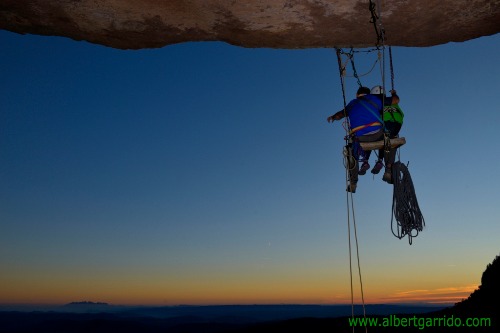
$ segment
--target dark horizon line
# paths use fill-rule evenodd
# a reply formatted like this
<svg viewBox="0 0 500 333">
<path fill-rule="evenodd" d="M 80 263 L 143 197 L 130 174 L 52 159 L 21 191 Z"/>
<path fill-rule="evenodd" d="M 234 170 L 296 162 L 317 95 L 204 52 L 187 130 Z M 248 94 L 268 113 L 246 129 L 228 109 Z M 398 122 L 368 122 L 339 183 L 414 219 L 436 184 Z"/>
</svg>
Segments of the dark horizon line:
<svg viewBox="0 0 500 333">
<path fill-rule="evenodd" d="M 352 306 L 352 303 L 248 303 L 240 304 L 236 303 L 210 304 L 118 304 L 105 302 L 81 301 L 74 301 L 76 302 L 62 303 L 0 303 L 0 307 L 54 307 L 88 305 L 118 307 L 212 307 L 235 306 Z M 455 305 L 455 302 L 445 303 L 413 302 L 394 302 L 392 303 L 365 303 L 365 306 L 379 306 L 383 305 L 396 306 L 416 306 L 443 307 Z M 354 306 L 362 306 L 362 303 L 354 303 Z"/>
</svg>

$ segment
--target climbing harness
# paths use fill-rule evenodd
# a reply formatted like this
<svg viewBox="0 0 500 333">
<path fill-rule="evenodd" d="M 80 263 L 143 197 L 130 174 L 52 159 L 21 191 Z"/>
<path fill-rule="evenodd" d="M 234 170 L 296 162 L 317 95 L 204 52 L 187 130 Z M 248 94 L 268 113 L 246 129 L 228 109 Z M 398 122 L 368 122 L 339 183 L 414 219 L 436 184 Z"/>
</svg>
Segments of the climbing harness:
<svg viewBox="0 0 500 333">
<path fill-rule="evenodd" d="M 361 125 L 351 129 L 350 134 L 354 134 L 356 132 L 363 129 L 374 126 L 381 126 L 384 124 L 376 120 L 376 122 L 369 123 L 364 125 Z"/>
</svg>

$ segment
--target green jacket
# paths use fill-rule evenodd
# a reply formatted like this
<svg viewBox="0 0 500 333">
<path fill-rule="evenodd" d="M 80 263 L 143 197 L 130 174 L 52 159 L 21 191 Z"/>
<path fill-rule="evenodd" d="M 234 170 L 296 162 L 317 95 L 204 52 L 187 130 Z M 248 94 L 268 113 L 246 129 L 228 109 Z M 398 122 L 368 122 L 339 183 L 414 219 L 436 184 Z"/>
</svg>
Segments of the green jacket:
<svg viewBox="0 0 500 333">
<path fill-rule="evenodd" d="M 383 121 L 386 122 L 396 122 L 402 124 L 403 122 L 404 114 L 402 110 L 397 103 L 393 105 L 385 106 L 383 110 Z"/>
</svg>

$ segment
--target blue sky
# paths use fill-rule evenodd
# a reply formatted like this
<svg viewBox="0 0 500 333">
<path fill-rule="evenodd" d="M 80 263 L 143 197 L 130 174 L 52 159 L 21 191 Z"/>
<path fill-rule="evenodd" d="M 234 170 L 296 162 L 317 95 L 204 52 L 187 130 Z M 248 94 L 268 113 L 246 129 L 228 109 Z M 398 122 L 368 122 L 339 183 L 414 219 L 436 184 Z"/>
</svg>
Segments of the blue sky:
<svg viewBox="0 0 500 333">
<path fill-rule="evenodd" d="M 0 291 L 0 303 L 52 303 L 88 300 L 125 304 L 330 303 L 348 301 L 349 278 L 344 171 L 342 161 L 343 130 L 339 123 L 328 124 L 325 118 L 343 107 L 335 50 L 329 49 L 289 50 L 247 49 L 216 42 L 178 44 L 151 50 L 123 51 L 64 38 L 21 35 L 0 31 L 0 267 L 0 284 L 11 288 Z M 355 199 L 365 293 L 370 302 L 444 300 L 451 295 L 465 295 L 478 284 L 484 267 L 499 253 L 500 218 L 497 167 L 500 163 L 495 131 L 500 119 L 498 103 L 500 35 L 426 48 L 394 48 L 395 83 L 406 118 L 402 132 L 408 143 L 401 150 L 401 160 L 408 164 L 427 226 L 411 245 L 394 237 L 390 230 L 392 188 L 370 174 L 361 177 Z M 360 55 L 356 64 L 361 74 L 371 67 L 376 54 Z M 361 81 L 369 87 L 380 83 L 380 74 L 375 71 Z M 354 97 L 356 81 L 347 81 L 348 100 Z"/>
</svg>

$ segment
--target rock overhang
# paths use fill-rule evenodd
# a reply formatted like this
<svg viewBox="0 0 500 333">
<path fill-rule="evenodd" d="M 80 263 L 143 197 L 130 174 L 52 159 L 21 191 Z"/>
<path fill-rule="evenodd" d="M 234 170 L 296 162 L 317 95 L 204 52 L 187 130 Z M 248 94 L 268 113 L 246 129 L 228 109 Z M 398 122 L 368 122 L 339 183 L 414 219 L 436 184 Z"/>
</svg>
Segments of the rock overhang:
<svg viewBox="0 0 500 333">
<path fill-rule="evenodd" d="M 222 41 L 235 45 L 252 48 L 266 47 L 287 49 L 333 47 L 369 47 L 378 43 L 369 8 L 370 0 L 247 0 L 243 1 L 227 0 L 147 0 L 143 1 L 129 0 L 1 0 L 0 5 L 0 28 L 13 32 L 66 37 L 121 49 L 159 48 L 167 45 L 192 41 Z M 378 25 L 384 28 L 387 45 L 422 47 L 454 42 L 460 42 L 500 32 L 500 0 L 372 0 L 379 15 Z"/>
</svg>

